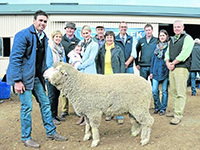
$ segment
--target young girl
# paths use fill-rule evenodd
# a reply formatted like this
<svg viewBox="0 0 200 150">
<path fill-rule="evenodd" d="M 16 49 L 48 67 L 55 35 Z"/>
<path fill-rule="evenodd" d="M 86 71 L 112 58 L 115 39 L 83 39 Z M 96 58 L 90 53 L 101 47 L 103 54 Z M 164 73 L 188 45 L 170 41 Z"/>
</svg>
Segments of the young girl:
<svg viewBox="0 0 200 150">
<path fill-rule="evenodd" d="M 81 52 L 82 48 L 81 45 L 77 45 L 71 52 L 69 52 L 67 56 L 69 57 L 69 64 L 72 64 L 76 70 L 78 66 L 82 63 Z"/>
<path fill-rule="evenodd" d="M 150 77 L 152 80 L 152 90 L 154 101 L 155 109 L 154 114 L 156 114 L 160 111 L 160 115 L 164 115 L 167 107 L 168 99 L 168 81 L 169 71 L 164 60 L 165 56 L 165 52 L 167 51 L 168 43 L 169 36 L 166 30 L 160 30 L 159 34 L 159 38 L 152 57 L 151 64 L 150 73 Z M 162 101 L 160 101 L 159 90 L 159 84 L 162 83 Z"/>
</svg>

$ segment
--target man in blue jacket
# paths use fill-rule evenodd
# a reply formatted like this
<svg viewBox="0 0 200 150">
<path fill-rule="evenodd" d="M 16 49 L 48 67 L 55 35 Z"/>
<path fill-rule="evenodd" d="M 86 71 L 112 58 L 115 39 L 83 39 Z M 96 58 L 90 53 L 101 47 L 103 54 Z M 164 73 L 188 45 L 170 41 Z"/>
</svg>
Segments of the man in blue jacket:
<svg viewBox="0 0 200 150">
<path fill-rule="evenodd" d="M 137 56 L 141 56 L 139 58 L 137 57 L 135 61 L 137 69 L 140 71 L 140 76 L 141 76 L 147 80 L 148 80 L 148 75 L 149 77 L 150 73 L 151 60 L 155 46 L 156 46 L 157 38 L 154 37 L 152 33 L 153 33 L 153 26 L 150 24 L 146 24 L 144 28 L 145 32 L 145 37 L 142 38 L 138 40 L 138 42 L 136 46 Z"/>
<path fill-rule="evenodd" d="M 45 88 L 43 74 L 46 68 L 46 52 L 48 44 L 48 39 L 43 31 L 47 24 L 48 15 L 44 11 L 38 10 L 40 11 L 35 12 L 34 17 L 33 24 L 29 27 L 18 32 L 15 36 L 13 45 L 10 57 L 9 64 L 7 71 L 7 82 L 14 87 L 16 93 L 19 93 L 19 98 L 21 102 L 21 110 L 20 114 L 21 122 L 21 136 L 23 144 L 26 146 L 37 148 L 41 146 L 32 139 L 31 134 L 32 127 L 31 123 L 32 121 L 31 117 L 32 105 L 32 93 L 36 99 L 39 104 L 43 122 L 43 124 L 46 130 L 47 139 L 53 140 L 64 141 L 68 139 L 63 136 L 58 135 L 56 132 L 56 128 L 53 123 L 50 107 L 50 102 L 48 98 L 45 93 Z"/>
<path fill-rule="evenodd" d="M 120 33 L 117 35 L 115 39 L 116 45 L 119 45 L 122 49 L 124 51 L 125 59 L 125 69 L 126 67 L 125 73 L 134 73 L 133 65 L 134 59 L 136 59 L 137 56 L 136 51 L 134 46 L 133 48 L 133 39 L 129 34 L 128 36 L 127 31 L 128 27 L 126 22 L 122 21 L 119 26 Z"/>
</svg>

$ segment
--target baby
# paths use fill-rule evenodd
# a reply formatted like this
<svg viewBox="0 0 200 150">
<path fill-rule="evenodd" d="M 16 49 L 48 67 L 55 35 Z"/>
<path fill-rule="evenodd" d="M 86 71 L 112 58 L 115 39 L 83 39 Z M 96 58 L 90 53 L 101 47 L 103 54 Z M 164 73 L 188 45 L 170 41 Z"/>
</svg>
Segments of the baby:
<svg viewBox="0 0 200 150">
<path fill-rule="evenodd" d="M 81 51 L 82 49 L 81 45 L 77 45 L 71 52 L 69 52 L 67 56 L 69 57 L 69 64 L 72 64 L 73 65 L 76 70 L 77 68 L 82 62 L 81 55 Z"/>
</svg>

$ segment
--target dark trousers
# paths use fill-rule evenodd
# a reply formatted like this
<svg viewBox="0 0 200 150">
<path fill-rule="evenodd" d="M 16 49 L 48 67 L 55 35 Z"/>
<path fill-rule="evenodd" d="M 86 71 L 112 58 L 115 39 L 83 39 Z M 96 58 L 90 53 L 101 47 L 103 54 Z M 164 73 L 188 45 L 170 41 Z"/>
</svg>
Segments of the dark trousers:
<svg viewBox="0 0 200 150">
<path fill-rule="evenodd" d="M 45 83 L 47 83 L 48 97 L 50 101 L 52 116 L 52 118 L 55 118 L 57 116 L 58 112 L 58 103 L 59 99 L 60 91 L 48 81 Z"/>
</svg>

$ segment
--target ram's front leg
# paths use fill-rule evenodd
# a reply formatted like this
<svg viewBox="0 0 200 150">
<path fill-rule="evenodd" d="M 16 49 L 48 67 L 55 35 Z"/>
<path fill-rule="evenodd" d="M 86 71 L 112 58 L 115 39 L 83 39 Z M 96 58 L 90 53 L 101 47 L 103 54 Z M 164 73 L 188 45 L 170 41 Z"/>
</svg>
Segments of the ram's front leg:
<svg viewBox="0 0 200 150">
<path fill-rule="evenodd" d="M 91 127 L 89 123 L 89 119 L 86 117 L 84 117 L 86 123 L 85 128 L 85 134 L 83 140 L 84 141 L 86 141 L 90 139 L 92 134 L 91 133 Z"/>
</svg>

